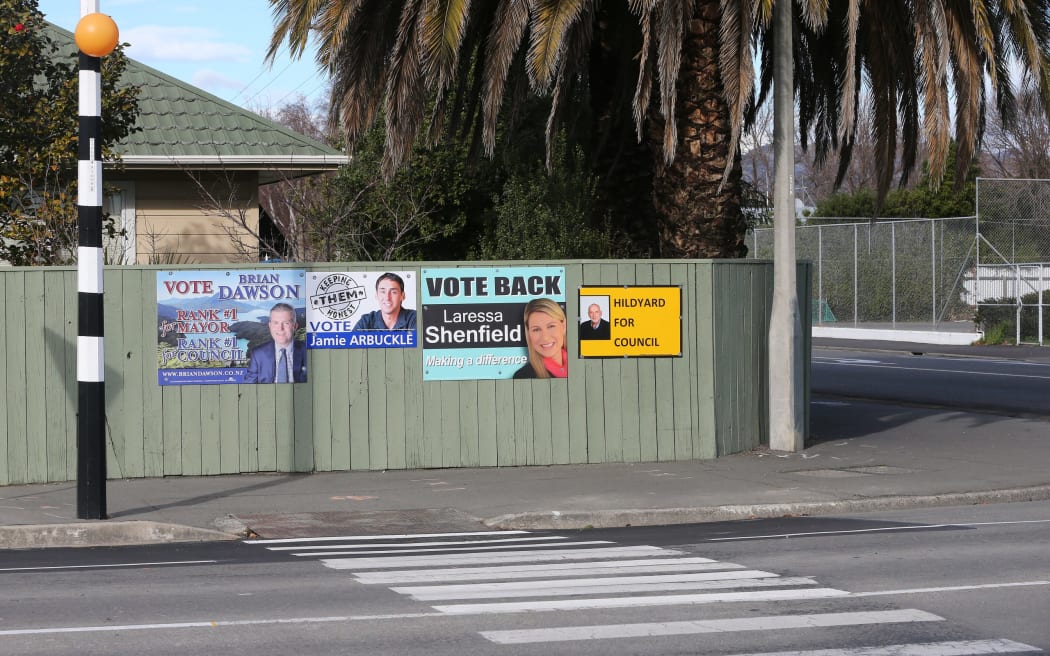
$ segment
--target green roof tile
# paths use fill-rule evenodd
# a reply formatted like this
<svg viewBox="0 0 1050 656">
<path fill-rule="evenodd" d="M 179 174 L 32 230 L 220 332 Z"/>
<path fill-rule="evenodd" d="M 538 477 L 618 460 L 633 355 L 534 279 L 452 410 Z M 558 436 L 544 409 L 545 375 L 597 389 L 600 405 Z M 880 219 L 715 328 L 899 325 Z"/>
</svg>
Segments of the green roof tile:
<svg viewBox="0 0 1050 656">
<path fill-rule="evenodd" d="M 133 133 L 117 146 L 126 168 L 133 169 L 142 166 L 234 166 L 240 168 L 325 170 L 349 161 L 345 154 L 130 58 L 123 81 L 140 87 L 140 112 L 136 125 L 143 128 Z M 75 58 L 75 47 L 72 33 L 51 24 L 55 41 L 62 51 L 69 45 Z"/>
</svg>

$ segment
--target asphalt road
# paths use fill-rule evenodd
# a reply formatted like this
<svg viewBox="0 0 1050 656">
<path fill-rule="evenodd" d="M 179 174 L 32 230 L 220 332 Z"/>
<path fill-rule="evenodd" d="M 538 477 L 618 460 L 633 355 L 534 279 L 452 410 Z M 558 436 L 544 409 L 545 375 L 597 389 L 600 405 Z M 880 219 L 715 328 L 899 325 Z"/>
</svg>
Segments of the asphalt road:
<svg viewBox="0 0 1050 656">
<path fill-rule="evenodd" d="M 468 654 L 759 654 L 832 650 L 838 655 L 1036 653 L 1050 649 L 1050 568 L 1050 503 L 1030 503 L 822 518 L 804 518 L 611 530 L 367 538 L 107 549 L 0 552 L 0 654 L 210 654 L 236 651 L 255 654 L 422 654 L 444 656 Z"/>
<path fill-rule="evenodd" d="M 855 398 L 1007 414 L 1014 416 L 1050 416 L 1050 364 L 1001 359 L 952 357 L 827 349 L 817 349 L 813 352 L 811 392 L 815 396 L 829 398 Z"/>
</svg>

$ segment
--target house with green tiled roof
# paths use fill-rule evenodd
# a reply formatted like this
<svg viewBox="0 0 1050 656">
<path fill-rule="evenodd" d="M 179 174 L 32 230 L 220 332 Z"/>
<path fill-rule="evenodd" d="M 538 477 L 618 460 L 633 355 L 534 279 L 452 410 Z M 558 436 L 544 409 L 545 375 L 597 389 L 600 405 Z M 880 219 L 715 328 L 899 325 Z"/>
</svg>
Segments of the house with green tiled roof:
<svg viewBox="0 0 1050 656">
<path fill-rule="evenodd" d="M 118 190 L 109 200 L 109 209 L 128 235 L 111 249 L 111 257 L 127 263 L 215 263 L 239 261 L 252 257 L 252 241 L 258 258 L 259 215 L 259 186 L 334 170 L 350 160 L 345 154 L 130 58 L 123 80 L 141 89 L 136 131 L 115 147 L 123 162 L 119 170 L 106 171 L 105 184 Z M 53 25 L 56 43 L 63 47 L 66 40 L 75 50 L 72 33 Z"/>
</svg>

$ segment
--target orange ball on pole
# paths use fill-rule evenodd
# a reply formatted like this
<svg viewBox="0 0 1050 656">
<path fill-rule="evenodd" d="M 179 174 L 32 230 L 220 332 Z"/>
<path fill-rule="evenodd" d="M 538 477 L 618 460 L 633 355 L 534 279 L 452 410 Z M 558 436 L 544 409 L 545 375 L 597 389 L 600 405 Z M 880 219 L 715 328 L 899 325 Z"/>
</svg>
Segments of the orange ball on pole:
<svg viewBox="0 0 1050 656">
<path fill-rule="evenodd" d="M 100 13 L 91 13 L 82 17 L 76 26 L 74 35 L 77 46 L 85 54 L 95 57 L 102 57 L 112 52 L 118 43 L 119 37 L 119 32 L 116 24 L 110 16 Z"/>
</svg>

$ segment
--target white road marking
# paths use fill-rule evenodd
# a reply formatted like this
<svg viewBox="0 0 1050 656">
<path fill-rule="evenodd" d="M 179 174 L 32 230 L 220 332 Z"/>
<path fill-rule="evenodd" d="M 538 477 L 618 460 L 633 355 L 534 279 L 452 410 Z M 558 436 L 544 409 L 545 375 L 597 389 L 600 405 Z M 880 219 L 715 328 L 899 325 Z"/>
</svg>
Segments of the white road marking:
<svg viewBox="0 0 1050 656">
<path fill-rule="evenodd" d="M 189 560 L 184 561 L 141 562 L 129 563 L 94 564 L 76 565 L 0 568 L 0 572 L 36 571 L 82 569 L 120 568 L 135 567 L 170 566 L 181 565 L 204 564 L 213 564 L 219 562 L 216 560 Z"/>
<path fill-rule="evenodd" d="M 1004 639 L 993 639 L 989 640 L 953 641 L 889 645 L 874 647 L 861 647 L 845 649 L 829 649 L 819 650 L 738 654 L 733 656 L 963 656 L 1041 651 L 1040 648 Z"/>
<path fill-rule="evenodd" d="M 198 628 L 220 628 L 227 627 L 347 622 L 415 619 L 442 616 L 438 613 L 407 613 L 405 614 L 319 617 L 279 618 L 252 620 L 224 620 L 120 625 L 107 625 L 64 627 L 49 627 L 26 629 L 14 629 L 0 630 L 0 636 L 42 635 L 57 634 L 164 630 Z"/>
<path fill-rule="evenodd" d="M 355 551 L 331 551 L 292 553 L 292 555 L 300 557 L 333 556 L 351 556 L 389 554 L 397 554 L 464 551 L 475 552 L 512 549 L 547 548 L 554 546 L 564 547 L 588 545 L 615 544 L 610 541 L 595 541 L 568 542 L 555 545 L 545 543 L 539 544 L 521 544 L 482 546 L 461 547 L 411 548 L 406 548 L 379 550 Z"/>
<path fill-rule="evenodd" d="M 325 565 L 334 569 L 374 569 L 441 566 L 521 562 L 537 562 L 552 561 L 657 556 L 672 556 L 683 555 L 679 551 L 650 546 L 604 548 L 543 550 L 532 552 L 476 553 L 371 558 L 332 559 L 323 561 Z M 340 559 L 346 563 L 342 566 Z"/>
<path fill-rule="evenodd" d="M 490 641 L 501 644 L 518 644 L 575 641 L 599 639 L 665 636 L 750 631 L 757 631 L 883 624 L 944 621 L 942 617 L 914 609 L 899 610 L 770 616 L 746 618 L 583 626 L 539 629 L 483 631 L 481 635 Z"/>
<path fill-rule="evenodd" d="M 929 524 L 925 524 L 902 526 L 876 527 L 860 529 L 851 529 L 771 534 L 715 538 L 705 540 L 710 542 L 727 541 L 739 541 L 765 539 L 786 538 L 825 535 L 856 534 L 880 532 L 887 532 L 934 529 L 943 528 L 968 528 L 986 526 L 1041 523 L 1050 523 L 1050 519 L 1045 520 L 1027 520 L 988 522 Z"/>
<path fill-rule="evenodd" d="M 667 559 L 622 560 L 582 563 L 550 563 L 539 565 L 510 565 L 483 567 L 442 568 L 418 570 L 401 570 L 355 573 L 355 579 L 362 584 L 388 584 L 448 581 L 534 579 L 543 579 L 561 576 L 568 572 L 576 576 L 670 572 L 688 572 L 735 569 L 745 569 L 741 564 L 716 562 L 706 558 L 669 558 Z M 335 569 L 353 569 L 353 559 L 343 559 L 338 561 L 325 561 L 326 565 Z"/>
<path fill-rule="evenodd" d="M 540 536 L 538 537 L 527 537 L 479 540 L 440 541 L 418 542 L 393 542 L 365 543 L 352 545 L 348 544 L 337 544 L 281 546 L 267 547 L 272 551 L 284 551 L 318 549 L 354 549 L 416 547 L 434 546 L 477 545 L 500 543 L 518 543 L 528 541 L 552 541 L 569 539 L 564 536 Z"/>
<path fill-rule="evenodd" d="M 497 590 L 466 592 L 430 592 L 411 594 L 411 598 L 418 601 L 434 601 L 525 598 L 530 597 L 560 597 L 604 594 L 660 593 L 745 588 L 766 588 L 811 585 L 817 585 L 813 578 L 801 577 L 774 577 L 731 579 L 685 582 L 645 583 L 631 583 L 625 578 L 620 584 L 591 586 L 564 586 L 561 581 L 555 582 L 547 589 Z"/>
<path fill-rule="evenodd" d="M 898 595 L 966 591 L 1015 587 L 1041 586 L 1050 585 L 1050 580 L 1034 580 L 1032 581 L 1010 582 L 983 584 L 920 588 L 862 592 L 853 592 L 850 596 L 859 597 L 882 596 Z"/>
<path fill-rule="evenodd" d="M 688 605 L 739 602 L 784 601 L 849 597 L 849 592 L 832 588 L 807 588 L 809 589 L 756 591 L 706 594 L 600 598 L 478 604 L 434 605 L 434 610 L 451 615 L 473 614 L 493 614 L 594 609 L 629 608 L 676 605 Z"/>
<path fill-rule="evenodd" d="M 1029 374 L 1019 374 L 996 372 L 987 372 L 967 370 L 943 369 L 912 367 L 904 367 L 891 364 L 866 364 L 854 362 L 822 361 L 816 361 L 812 364 L 821 364 L 835 366 L 864 367 L 871 368 L 882 368 L 891 369 L 895 371 L 909 371 L 939 373 L 962 374 L 968 374 L 982 376 L 1007 377 L 1012 377 L 1032 379 L 1045 379 L 1050 380 L 1050 376 L 1035 375 Z"/>
<path fill-rule="evenodd" d="M 778 577 L 777 573 L 755 570 L 737 570 L 725 572 L 638 576 L 623 576 L 592 578 L 559 579 L 555 581 L 543 580 L 529 580 L 492 583 L 411 586 L 391 587 L 393 591 L 406 595 L 429 594 L 454 594 L 486 591 L 549 590 L 553 587 L 563 588 L 609 586 L 630 583 L 650 584 L 740 579 L 754 579 Z"/>
<path fill-rule="evenodd" d="M 518 530 L 509 530 L 507 531 L 462 532 L 414 534 L 393 534 L 369 536 L 340 536 L 272 539 L 266 539 L 244 540 L 244 544 L 276 544 L 302 542 L 347 541 L 367 541 L 401 539 L 407 540 L 421 538 L 434 538 L 499 535 L 517 535 L 528 534 L 530 531 Z"/>
</svg>

